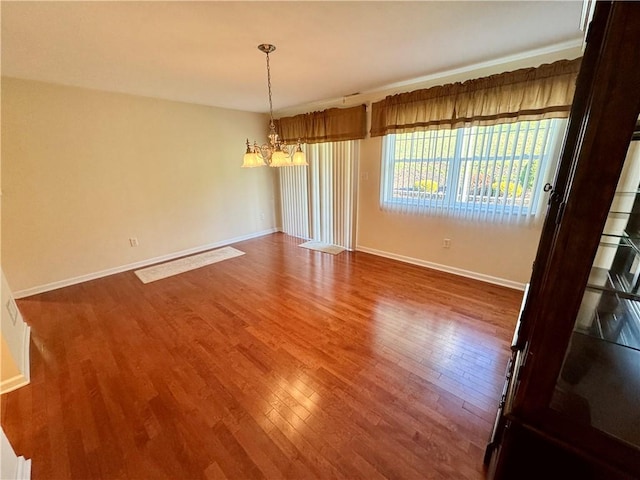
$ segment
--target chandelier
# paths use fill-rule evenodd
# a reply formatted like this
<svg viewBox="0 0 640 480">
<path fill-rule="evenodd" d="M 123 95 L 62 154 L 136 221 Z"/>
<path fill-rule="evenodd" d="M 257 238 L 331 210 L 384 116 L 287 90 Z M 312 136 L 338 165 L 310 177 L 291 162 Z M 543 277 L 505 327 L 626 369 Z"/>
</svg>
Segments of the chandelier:
<svg viewBox="0 0 640 480">
<path fill-rule="evenodd" d="M 273 118 L 272 105 L 271 79 L 270 74 L 269 54 L 276 50 L 276 46 L 269 44 L 262 44 L 257 47 L 260 51 L 266 54 L 266 59 L 269 101 L 270 125 L 268 139 L 268 143 L 258 145 L 255 141 L 251 146 L 248 138 L 246 142 L 246 152 L 243 159 L 242 167 L 258 167 L 268 165 L 272 167 L 279 167 L 297 165 L 308 165 L 305 155 L 301 148 L 300 140 L 296 143 L 295 147 L 288 145 L 283 141 L 281 141 L 275 127 Z"/>
</svg>

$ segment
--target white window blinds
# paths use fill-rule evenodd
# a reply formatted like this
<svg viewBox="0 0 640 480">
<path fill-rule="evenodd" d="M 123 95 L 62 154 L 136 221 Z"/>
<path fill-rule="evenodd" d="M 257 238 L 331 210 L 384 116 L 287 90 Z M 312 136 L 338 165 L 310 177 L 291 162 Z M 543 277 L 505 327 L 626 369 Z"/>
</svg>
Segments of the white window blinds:
<svg viewBox="0 0 640 480">
<path fill-rule="evenodd" d="M 542 190 L 558 153 L 557 145 L 566 121 L 554 119 L 443 130 L 433 130 L 387 135 L 384 140 L 381 203 L 383 208 L 405 213 L 446 216 L 492 222 L 520 222 L 532 220 L 542 207 Z"/>
</svg>

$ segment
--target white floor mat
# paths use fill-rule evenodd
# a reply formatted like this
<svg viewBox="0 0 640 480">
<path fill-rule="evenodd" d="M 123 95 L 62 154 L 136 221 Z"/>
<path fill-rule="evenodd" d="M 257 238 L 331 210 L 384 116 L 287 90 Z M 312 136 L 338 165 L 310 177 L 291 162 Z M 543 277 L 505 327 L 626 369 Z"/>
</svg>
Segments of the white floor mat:
<svg viewBox="0 0 640 480">
<path fill-rule="evenodd" d="M 243 255 L 245 253 L 232 247 L 224 247 L 219 249 L 210 251 L 195 255 L 186 257 L 138 270 L 134 272 L 143 283 L 148 283 L 192 270 L 231 258 Z"/>
<path fill-rule="evenodd" d="M 345 250 L 343 247 L 336 245 L 326 243 L 317 241 L 309 241 L 299 245 L 301 247 L 322 252 L 324 253 L 328 253 L 333 255 L 337 255 Z"/>
</svg>

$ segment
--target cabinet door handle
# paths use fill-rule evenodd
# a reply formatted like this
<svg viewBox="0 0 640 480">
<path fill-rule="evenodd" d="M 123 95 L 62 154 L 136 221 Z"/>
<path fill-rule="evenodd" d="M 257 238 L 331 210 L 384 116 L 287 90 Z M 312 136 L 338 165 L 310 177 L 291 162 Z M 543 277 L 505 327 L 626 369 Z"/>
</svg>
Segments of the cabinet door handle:
<svg viewBox="0 0 640 480">
<path fill-rule="evenodd" d="M 546 183 L 543 188 L 544 193 L 545 192 L 548 192 L 553 190 L 553 186 L 549 183 Z"/>
</svg>

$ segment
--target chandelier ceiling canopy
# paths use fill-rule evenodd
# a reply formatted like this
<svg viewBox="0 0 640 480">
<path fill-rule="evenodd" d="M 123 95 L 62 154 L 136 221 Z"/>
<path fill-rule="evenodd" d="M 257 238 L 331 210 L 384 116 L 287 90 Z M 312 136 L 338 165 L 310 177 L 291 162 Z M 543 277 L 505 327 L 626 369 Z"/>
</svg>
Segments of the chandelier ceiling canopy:
<svg viewBox="0 0 640 480">
<path fill-rule="evenodd" d="M 261 51 L 266 54 L 266 60 L 270 121 L 268 142 L 260 145 L 255 142 L 251 145 L 248 138 L 246 142 L 246 152 L 243 159 L 242 167 L 248 168 L 268 165 L 272 167 L 294 166 L 307 165 L 306 157 L 301 148 L 300 140 L 298 140 L 295 146 L 287 144 L 281 140 L 276 130 L 273 118 L 272 103 L 272 98 L 269 54 L 275 51 L 276 47 L 270 44 L 260 44 L 257 48 Z"/>
</svg>

